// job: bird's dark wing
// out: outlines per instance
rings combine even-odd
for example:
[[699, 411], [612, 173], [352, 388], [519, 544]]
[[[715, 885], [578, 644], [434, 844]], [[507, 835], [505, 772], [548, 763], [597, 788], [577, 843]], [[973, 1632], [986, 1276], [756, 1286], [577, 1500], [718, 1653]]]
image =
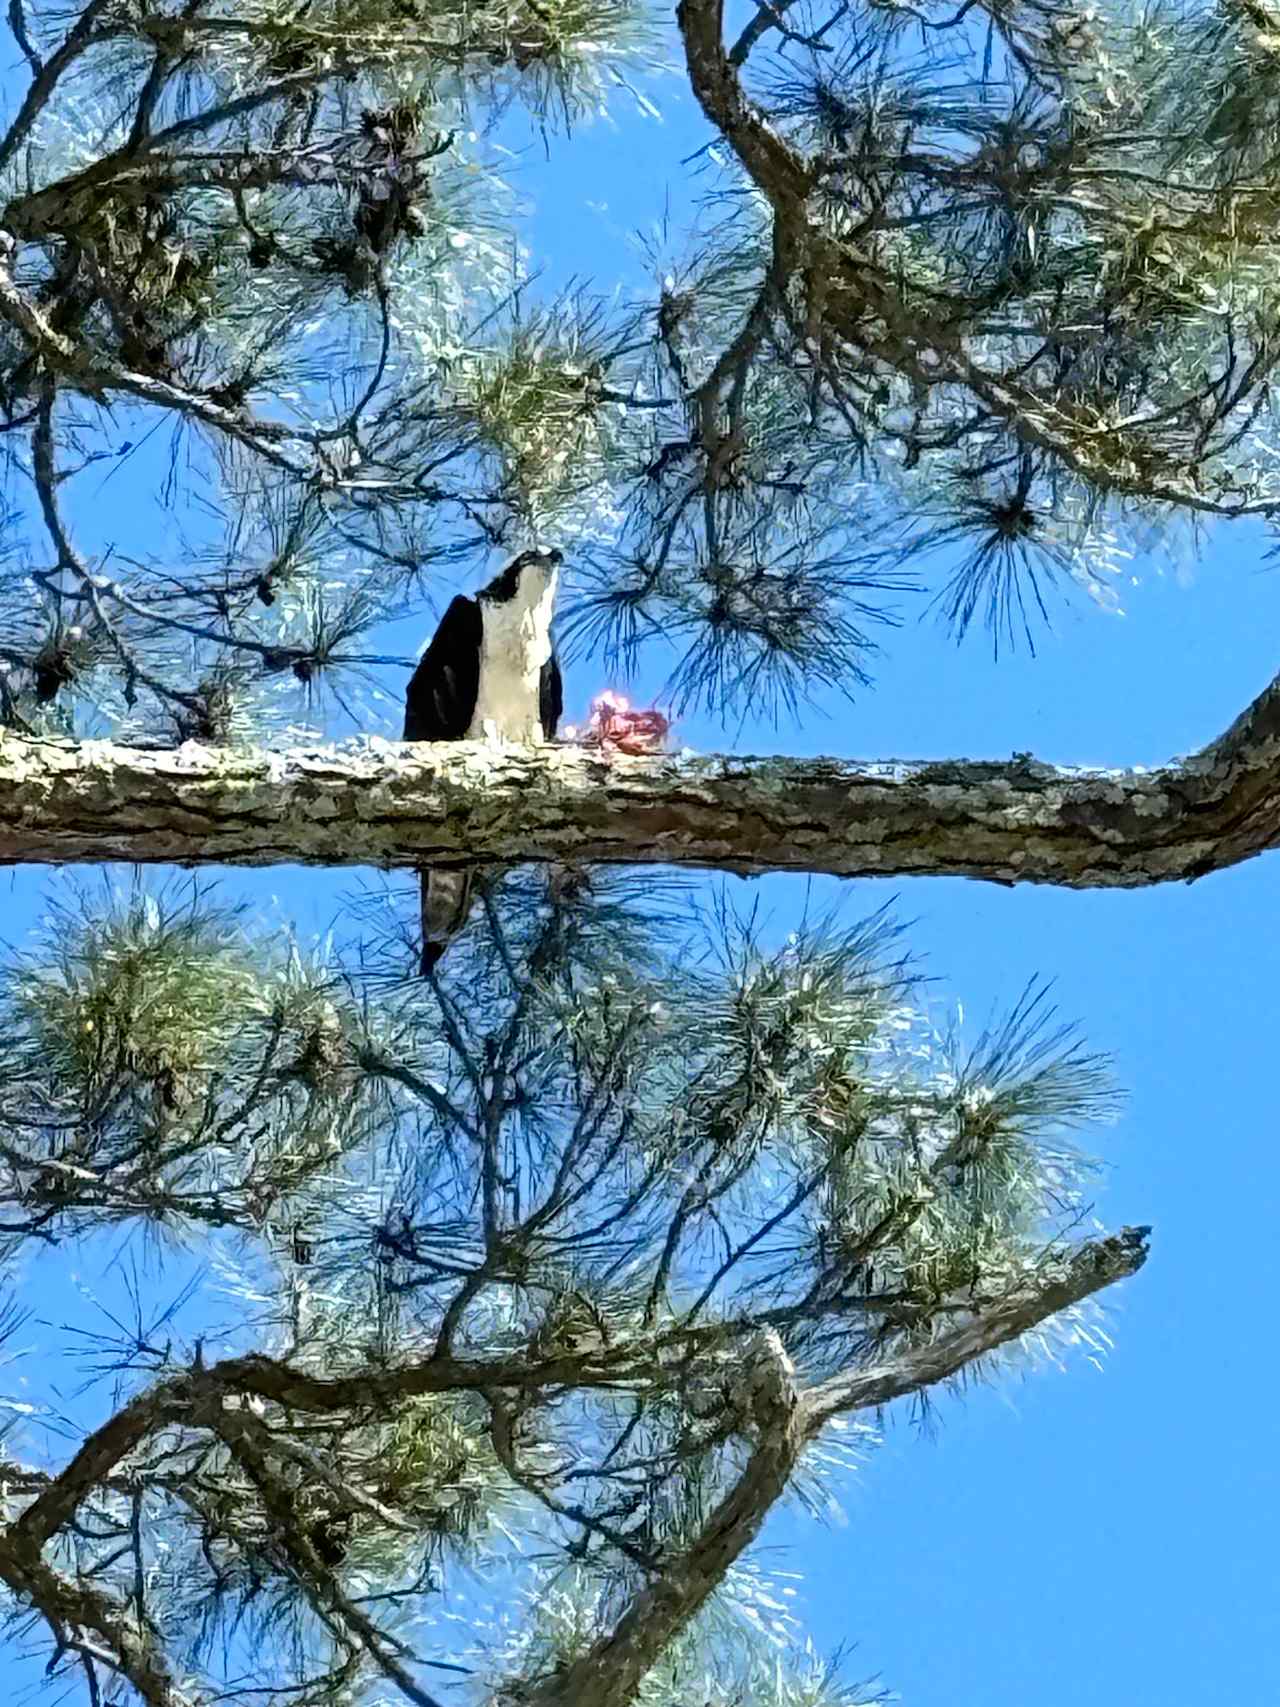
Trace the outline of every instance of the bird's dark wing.
[[482, 624], [481, 608], [475, 600], [461, 595], [453, 599], [413, 675], [406, 694], [406, 711], [403, 740], [411, 741], [463, 740], [478, 698]]
[[544, 737], [548, 742], [554, 738], [563, 709], [563, 690], [561, 673], [558, 661], [554, 652], [542, 667], [539, 685], [539, 715]]

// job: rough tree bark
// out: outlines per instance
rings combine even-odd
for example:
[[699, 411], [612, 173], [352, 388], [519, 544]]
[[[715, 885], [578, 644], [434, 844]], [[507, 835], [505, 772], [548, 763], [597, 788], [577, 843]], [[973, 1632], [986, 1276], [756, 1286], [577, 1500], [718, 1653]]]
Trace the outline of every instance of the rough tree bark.
[[1020, 754], [1007, 761], [876, 762], [676, 755], [604, 757], [597, 749], [563, 746], [525, 752], [460, 743], [432, 750], [382, 742], [271, 753], [185, 746], [155, 751], [97, 742], [31, 741], [0, 732], [0, 861], [11, 863], [123, 861], [259, 865], [286, 863], [404, 867], [510, 861], [656, 863], [754, 873], [789, 870], [855, 876], [959, 875], [1001, 883], [1034, 882], [1073, 887], [1135, 887], [1196, 878], [1255, 856], [1280, 842], [1280, 684], [1277, 677], [1222, 737], [1196, 756], [1153, 770], [1086, 770], [1046, 765]]

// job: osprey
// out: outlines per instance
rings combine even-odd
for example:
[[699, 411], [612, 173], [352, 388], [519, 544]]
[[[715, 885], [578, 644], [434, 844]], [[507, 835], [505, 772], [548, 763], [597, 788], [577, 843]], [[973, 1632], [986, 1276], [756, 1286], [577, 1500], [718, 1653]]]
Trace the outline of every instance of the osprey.
[[[411, 679], [407, 692], [404, 741], [483, 740], [535, 746], [554, 737], [562, 710], [562, 681], [550, 636], [561, 552], [532, 550], [519, 555], [475, 597], [455, 596]], [[471, 900], [472, 872], [420, 870], [422, 942], [420, 972], [429, 974], [466, 920]]]

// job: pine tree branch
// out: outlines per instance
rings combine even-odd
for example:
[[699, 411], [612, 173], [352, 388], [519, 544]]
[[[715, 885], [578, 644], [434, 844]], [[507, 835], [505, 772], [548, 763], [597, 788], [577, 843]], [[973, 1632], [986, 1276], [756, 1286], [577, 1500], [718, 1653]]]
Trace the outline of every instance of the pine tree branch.
[[277, 445], [295, 443], [309, 436], [280, 423], [253, 418], [245, 412], [220, 405], [208, 397], [97, 356], [53, 328], [47, 316], [20, 291], [12, 279], [13, 238], [0, 227], [0, 317], [23, 334], [49, 370], [64, 377], [85, 394], [102, 400], [114, 391], [130, 395], [155, 406], [189, 416], [239, 442], [285, 472], [304, 477], [313, 472], [310, 463], [285, 454]]
[[344, 1593], [333, 1573], [326, 1567], [300, 1517], [295, 1490], [275, 1471], [272, 1455], [280, 1450], [256, 1417], [228, 1410], [216, 1404], [206, 1407], [202, 1419], [219, 1434], [255, 1484], [288, 1555], [294, 1576], [317, 1614], [347, 1646], [357, 1647], [413, 1707], [439, 1707], [438, 1701], [416, 1682], [401, 1655], [407, 1651], [397, 1640], [378, 1628], [372, 1619]]
[[[784, 273], [807, 301], [805, 314], [792, 316], [795, 331], [808, 335], [818, 321], [845, 346], [858, 365], [882, 364], [927, 393], [938, 388], [967, 392], [1027, 444], [1037, 446], [1099, 490], [1170, 503], [1182, 509], [1233, 518], [1276, 513], [1276, 496], [1228, 477], [1205, 481], [1205, 442], [1192, 454], [1166, 454], [1142, 435], [1161, 415], [1115, 422], [1021, 382], [1022, 366], [1002, 373], [982, 367], [971, 352], [975, 325], [966, 332], [956, 301], [943, 295], [929, 313], [916, 292], [909, 301], [898, 278], [873, 262], [854, 239], [836, 237], [809, 204], [824, 170], [821, 157], [807, 158], [772, 126], [763, 110], [747, 96], [739, 76], [740, 50], [750, 51], [755, 27], [771, 9], [764, 6], [730, 53], [723, 39], [723, 0], [681, 0], [676, 12], [691, 86], [709, 122], [731, 148], [745, 171], [770, 204], [774, 224], [773, 243]], [[1178, 415], [1195, 400], [1185, 398], [1161, 414]], [[898, 170], [904, 158], [896, 152], [891, 163]]]
[[186, 1395], [182, 1378], [160, 1383], [137, 1396], [88, 1437], [64, 1469], [49, 1481], [43, 1490], [4, 1533], [5, 1543], [37, 1551], [73, 1517], [79, 1505], [114, 1471], [117, 1465], [155, 1430], [184, 1416]]
[[994, 1300], [976, 1302], [973, 1318], [964, 1325], [879, 1366], [831, 1379], [812, 1393], [809, 1399], [815, 1414], [824, 1420], [836, 1414], [879, 1407], [952, 1378], [975, 1360], [1020, 1337], [1064, 1309], [1137, 1272], [1147, 1260], [1149, 1227], [1130, 1227], [1114, 1235], [1080, 1244], [1064, 1256], [1050, 1256]]
[[60, 1648], [84, 1651], [82, 1632], [90, 1631], [101, 1637], [107, 1651], [95, 1644], [92, 1657], [112, 1668], [131, 1685], [146, 1707], [202, 1707], [210, 1698], [202, 1692], [195, 1694], [178, 1682], [152, 1634], [121, 1605], [82, 1578], [72, 1580], [51, 1568], [29, 1541], [10, 1533], [0, 1534], [0, 1580], [44, 1617]]
[[755, 182], [777, 203], [801, 210], [813, 184], [812, 173], [746, 97], [722, 41], [723, 0], [680, 0], [676, 18], [685, 44], [686, 60], [693, 90], [708, 120], [727, 140]]
[[3, 223], [6, 230], [25, 240], [41, 239], [67, 226], [74, 228], [84, 206], [99, 198], [173, 195], [188, 188], [207, 188], [236, 191], [274, 187], [349, 188], [358, 182], [362, 168], [358, 161], [343, 162], [324, 150], [247, 150], [230, 156], [216, 152], [179, 158], [147, 153], [138, 158], [123, 150], [85, 170], [82, 174], [12, 203], [4, 210]]
[[[149, 1707], [194, 1707], [194, 1699], [177, 1685], [147, 1626], [87, 1583], [62, 1577], [43, 1560], [42, 1551], [94, 1489], [120, 1482], [118, 1466], [153, 1431], [176, 1423], [212, 1431], [228, 1444], [256, 1483], [288, 1552], [293, 1572], [324, 1621], [332, 1621], [417, 1707], [435, 1707], [403, 1662], [396, 1644], [350, 1601], [312, 1546], [291, 1494], [263, 1448], [282, 1449], [243, 1401], [249, 1395], [310, 1415], [369, 1410], [415, 1393], [469, 1390], [500, 1397], [513, 1392], [600, 1386], [643, 1387], [659, 1373], [668, 1333], [629, 1346], [546, 1358], [468, 1359], [434, 1358], [392, 1369], [379, 1365], [341, 1378], [318, 1376], [259, 1355], [232, 1359], [170, 1377], [136, 1398], [88, 1438], [61, 1474], [33, 1480], [41, 1492], [0, 1537], [0, 1579], [41, 1611], [64, 1648], [89, 1630], [107, 1646], [92, 1650], [129, 1680]], [[777, 1332], [766, 1325], [743, 1341], [734, 1361], [742, 1376], [728, 1393], [728, 1426], [750, 1445], [743, 1470], [691, 1543], [663, 1562], [609, 1631], [574, 1662], [546, 1678], [522, 1685], [521, 1698], [531, 1707], [625, 1707], [668, 1644], [693, 1619], [755, 1537], [782, 1496], [806, 1446], [835, 1413], [877, 1406], [951, 1378], [977, 1359], [1143, 1266], [1149, 1229], [1129, 1228], [1062, 1253], [1052, 1251], [996, 1297], [976, 1300], [967, 1323], [876, 1367], [838, 1376], [806, 1389], [799, 1383]]]
[[730, 1568], [757, 1536], [771, 1508], [782, 1495], [812, 1430], [812, 1417], [795, 1384], [794, 1376], [777, 1335], [762, 1333], [749, 1353], [745, 1425], [755, 1434], [755, 1443], [741, 1476], [709, 1518], [691, 1546], [668, 1561], [654, 1581], [637, 1594], [611, 1631], [597, 1639], [587, 1652], [523, 1696], [532, 1707], [625, 1707], [671, 1640], [688, 1624], [723, 1580]]
[[1005, 761], [890, 762], [676, 755], [603, 757], [598, 751], [568, 746], [526, 751], [460, 743], [430, 749], [382, 743], [273, 752], [200, 747], [155, 750], [98, 742], [31, 740], [0, 731], [0, 860], [9, 863], [128, 861], [193, 865], [463, 866], [475, 862], [652, 863], [747, 872], [798, 871], [853, 876], [959, 875], [1004, 884], [1031, 882], [1078, 888], [1124, 888], [1191, 880], [1252, 858], [1280, 843], [1280, 678], [1276, 679], [1221, 738], [1193, 757], [1155, 770], [1086, 770], [1040, 764], [1024, 754]]
[[34, 75], [21, 106], [0, 143], [0, 170], [7, 166], [31, 131], [64, 72], [94, 44], [127, 33], [123, 22], [99, 23], [104, 14], [110, 11], [110, 0], [90, 0], [58, 48], [42, 63], [35, 55], [23, 24], [21, 9], [16, 0], [9, 12], [11, 26]]
[[628, 1707], [640, 1682], [675, 1635], [692, 1619], [760, 1530], [772, 1506], [780, 1499], [807, 1443], [836, 1413], [881, 1405], [953, 1377], [978, 1358], [1034, 1329], [1053, 1315], [1137, 1271], [1146, 1260], [1148, 1228], [1128, 1228], [1111, 1237], [1088, 1242], [1063, 1257], [1049, 1259], [997, 1299], [981, 1306], [966, 1326], [875, 1369], [835, 1378], [807, 1392], [797, 1388], [780, 1342], [766, 1329], [748, 1355], [748, 1409], [757, 1443], [740, 1478], [687, 1550], [667, 1562], [660, 1575], [637, 1595], [617, 1623], [581, 1657], [523, 1696], [534, 1707]]

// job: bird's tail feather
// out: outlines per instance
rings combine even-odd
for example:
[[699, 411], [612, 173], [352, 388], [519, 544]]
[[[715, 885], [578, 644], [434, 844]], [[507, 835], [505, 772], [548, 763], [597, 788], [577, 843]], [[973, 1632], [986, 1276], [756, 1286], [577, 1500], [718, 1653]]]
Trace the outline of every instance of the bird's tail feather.
[[419, 873], [421, 898], [421, 939], [420, 974], [425, 977], [432, 972], [453, 939], [466, 923], [472, 900], [472, 874], [470, 870], [458, 871], [421, 868]]

